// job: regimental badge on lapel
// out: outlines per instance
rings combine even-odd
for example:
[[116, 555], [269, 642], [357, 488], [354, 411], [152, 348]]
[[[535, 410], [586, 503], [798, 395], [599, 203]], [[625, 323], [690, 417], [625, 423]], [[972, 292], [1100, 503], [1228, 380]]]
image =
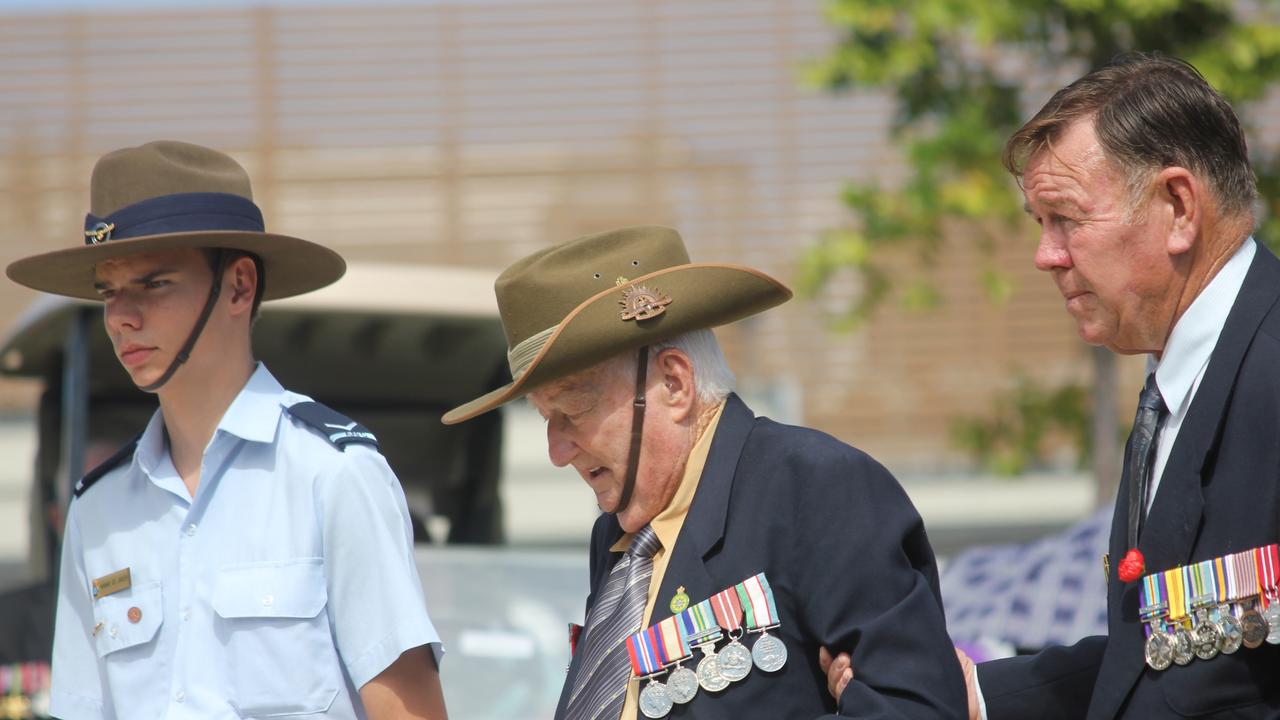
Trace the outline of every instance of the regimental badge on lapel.
[[624, 308], [621, 312], [621, 319], [642, 321], [662, 315], [666, 310], [666, 306], [672, 303], [671, 298], [662, 294], [659, 290], [642, 285], [632, 285], [623, 291], [623, 298], [618, 302]]
[[676, 591], [669, 604], [670, 611], [674, 614], [679, 614], [689, 607], [690, 603], [690, 597], [685, 591], [684, 586], [679, 586]]

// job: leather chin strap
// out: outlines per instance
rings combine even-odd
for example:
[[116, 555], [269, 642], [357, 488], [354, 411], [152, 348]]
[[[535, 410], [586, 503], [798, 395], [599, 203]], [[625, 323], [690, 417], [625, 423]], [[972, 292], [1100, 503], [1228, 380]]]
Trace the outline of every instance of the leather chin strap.
[[635, 397], [633, 405], [633, 416], [627, 473], [621, 498], [618, 505], [613, 512], [615, 516], [623, 512], [629, 504], [633, 494], [638, 470], [646, 405], [645, 393], [647, 373], [648, 345], [641, 347], [638, 352]]
[[222, 276], [226, 267], [226, 252], [221, 249], [217, 249], [212, 286], [208, 297], [191, 333], [170, 365], [158, 380], [139, 389], [145, 392], [152, 393], [156, 392], [169, 381], [181, 365], [189, 360], [190, 354], [203, 331], [220, 295], [222, 284]]

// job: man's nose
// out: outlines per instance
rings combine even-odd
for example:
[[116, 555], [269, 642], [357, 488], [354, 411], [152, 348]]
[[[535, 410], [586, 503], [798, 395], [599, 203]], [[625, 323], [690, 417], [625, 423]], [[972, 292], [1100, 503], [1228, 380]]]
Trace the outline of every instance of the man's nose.
[[547, 421], [547, 438], [549, 458], [555, 467], [563, 467], [569, 464], [577, 454], [577, 447], [563, 427], [563, 422], [557, 418], [553, 417]]
[[118, 333], [123, 330], [140, 330], [142, 323], [141, 316], [137, 304], [133, 302], [126, 296], [118, 296], [104, 306], [104, 322], [109, 332]]
[[1069, 268], [1071, 264], [1070, 256], [1060, 234], [1048, 228], [1043, 228], [1040, 233], [1039, 241], [1034, 258], [1035, 267], [1042, 271], [1051, 271], [1057, 268]]

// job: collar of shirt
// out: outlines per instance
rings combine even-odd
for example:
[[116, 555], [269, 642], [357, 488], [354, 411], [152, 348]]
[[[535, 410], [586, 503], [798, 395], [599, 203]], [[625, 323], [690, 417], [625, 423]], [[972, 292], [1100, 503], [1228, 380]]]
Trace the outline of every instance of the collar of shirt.
[[[254, 373], [223, 415], [210, 442], [211, 447], [220, 431], [252, 442], [270, 442], [274, 439], [286, 391], [262, 363], [258, 363]], [[133, 463], [154, 480], [176, 474], [167, 448], [162, 411], [156, 410], [139, 440]]]
[[1194, 384], [1208, 363], [1223, 326], [1238, 294], [1256, 252], [1256, 245], [1252, 238], [1247, 238], [1192, 303], [1174, 326], [1161, 358], [1157, 361], [1154, 355], [1149, 357], [1148, 370], [1155, 369], [1157, 385], [1171, 416], [1181, 416], [1189, 402]]
[[[710, 422], [690, 452], [680, 483], [670, 503], [650, 523], [662, 545], [658, 552], [668, 556], [673, 548], [693, 499], [706, 463], [712, 439], [724, 408], [722, 400]], [[632, 534], [627, 533], [615, 543], [611, 550], [615, 552], [625, 551], [630, 545]]]

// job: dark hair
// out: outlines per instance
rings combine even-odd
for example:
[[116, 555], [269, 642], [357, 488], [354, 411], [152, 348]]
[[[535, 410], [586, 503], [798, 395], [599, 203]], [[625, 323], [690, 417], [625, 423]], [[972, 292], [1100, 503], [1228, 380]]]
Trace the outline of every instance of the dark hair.
[[[259, 256], [247, 251], [229, 248], [204, 248], [203, 253], [212, 273], [218, 273], [220, 254], [224, 271], [232, 263], [240, 258], [247, 257], [251, 259], [255, 266], [257, 277], [257, 283], [251, 310], [251, 322], [257, 320], [261, 304], [266, 287], [266, 279], [263, 262]], [[220, 278], [215, 278], [216, 282]]]
[[1048, 146], [1076, 121], [1092, 116], [1099, 144], [1127, 175], [1131, 205], [1135, 205], [1151, 175], [1166, 167], [1185, 167], [1205, 179], [1224, 214], [1233, 216], [1252, 215], [1257, 193], [1255, 176], [1249, 162], [1246, 142], [1239, 120], [1226, 100], [1186, 61], [1157, 54], [1130, 53], [1058, 90], [1039, 112], [1007, 141], [1002, 158], [1007, 171], [1020, 178], [1030, 157]]

